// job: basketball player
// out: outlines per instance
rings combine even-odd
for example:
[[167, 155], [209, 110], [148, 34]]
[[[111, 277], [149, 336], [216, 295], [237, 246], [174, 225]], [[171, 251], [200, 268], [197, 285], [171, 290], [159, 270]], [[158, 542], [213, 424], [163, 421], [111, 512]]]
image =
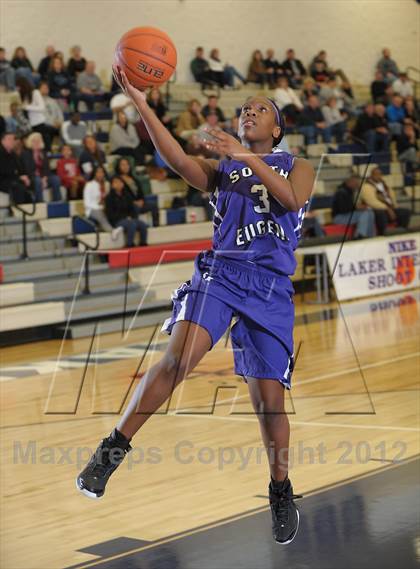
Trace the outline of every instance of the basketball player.
[[187, 155], [148, 105], [145, 94], [131, 85], [122, 70], [114, 68], [115, 76], [125, 92], [134, 102], [159, 153], [168, 165], [194, 187], [212, 194], [211, 201], [214, 208], [214, 233], [212, 250], [204, 251], [196, 257], [194, 275], [173, 294], [173, 313], [161, 329], [172, 335], [167, 350], [161, 361], [147, 371], [139, 383], [117, 427], [104, 439], [77, 480], [78, 489], [92, 498], [101, 497], [110, 476], [131, 449], [129, 442], [146, 421], [167, 399], [176, 387], [225, 333], [233, 316], [237, 320], [230, 331], [234, 352], [235, 372], [247, 382], [252, 403], [259, 420], [264, 445], [269, 452], [270, 473], [269, 494], [274, 539], [281, 544], [291, 543], [296, 534], [299, 522], [299, 514], [288, 473], [289, 424], [284, 402], [285, 389], [290, 389], [293, 366], [293, 328], [294, 318], [293, 289], [289, 276], [293, 274], [296, 266], [294, 250], [297, 246], [305, 210], [314, 184], [314, 170], [309, 162], [274, 148], [284, 136], [284, 119], [276, 106], [270, 99], [260, 96], [249, 99], [242, 108], [239, 123], [240, 142], [226, 133], [214, 130], [205, 144], [220, 160], [194, 158]]

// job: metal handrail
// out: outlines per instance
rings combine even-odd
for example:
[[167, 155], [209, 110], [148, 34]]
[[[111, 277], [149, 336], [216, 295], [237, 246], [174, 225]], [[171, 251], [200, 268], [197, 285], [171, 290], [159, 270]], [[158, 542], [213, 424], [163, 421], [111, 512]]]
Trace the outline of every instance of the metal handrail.
[[29, 257], [27, 250], [27, 235], [26, 218], [27, 216], [31, 217], [35, 214], [36, 210], [36, 204], [34, 196], [28, 192], [28, 194], [31, 198], [31, 202], [29, 202], [32, 206], [32, 210], [29, 212], [20, 206], [25, 205], [29, 204], [17, 204], [14, 199], [12, 193], [12, 189], [9, 192], [10, 201], [12, 206], [22, 213], [22, 234], [23, 250], [21, 254], [21, 259], [28, 259]]
[[[81, 294], [86, 294], [86, 295], [91, 293], [89, 283], [89, 271], [90, 267], [89, 260], [90, 256], [87, 252], [88, 250], [95, 251], [99, 248], [100, 241], [99, 232], [96, 224], [87, 218], [79, 215], [72, 215], [72, 238], [79, 243], [84, 246], [85, 263], [84, 268], [85, 281], [84, 288]], [[74, 222], [77, 218], [93, 228], [96, 237], [96, 241], [95, 246], [93, 246], [80, 239], [79, 235], [75, 233], [74, 228]]]

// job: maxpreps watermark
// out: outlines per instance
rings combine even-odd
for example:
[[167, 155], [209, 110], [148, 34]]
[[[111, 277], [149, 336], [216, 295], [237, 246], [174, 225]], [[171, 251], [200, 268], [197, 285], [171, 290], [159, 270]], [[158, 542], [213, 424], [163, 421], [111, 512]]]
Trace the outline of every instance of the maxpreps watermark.
[[[262, 446], [228, 446], [220, 447], [200, 446], [189, 440], [181, 440], [172, 449], [164, 451], [161, 447], [134, 447], [128, 454], [124, 463], [129, 470], [141, 464], [160, 464], [167, 460], [172, 460], [181, 465], [199, 464], [211, 466], [221, 471], [231, 465], [241, 472], [251, 465], [266, 464], [267, 458], [270, 464], [288, 464], [290, 469], [297, 465], [324, 464], [333, 462], [337, 464], [363, 464], [371, 460], [389, 462], [399, 462], [405, 458], [408, 445], [403, 441], [371, 443], [367, 441], [354, 442], [350, 441], [339, 441], [333, 448], [329, 448], [322, 442], [313, 447], [306, 445], [301, 440], [288, 449], [275, 450], [274, 442], [270, 443], [268, 451]], [[74, 465], [78, 470], [86, 463], [95, 451], [88, 447], [79, 447], [41, 446], [34, 440], [25, 442], [13, 441], [13, 464], [62, 465]], [[118, 462], [123, 452], [121, 449], [115, 448], [105, 458], [112, 463]]]

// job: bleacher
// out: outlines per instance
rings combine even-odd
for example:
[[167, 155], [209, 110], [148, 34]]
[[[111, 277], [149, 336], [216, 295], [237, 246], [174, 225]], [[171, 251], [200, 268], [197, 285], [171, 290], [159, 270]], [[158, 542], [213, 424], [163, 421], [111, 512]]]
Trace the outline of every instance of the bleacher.
[[[88, 229], [78, 222], [84, 214], [82, 201], [37, 204], [33, 215], [26, 216], [27, 250], [25, 259], [22, 238], [22, 208], [10, 207], [7, 196], [0, 193], [0, 307], [0, 345], [40, 337], [62, 337], [68, 320], [67, 335], [74, 338], [91, 335], [96, 322], [100, 323], [102, 333], [121, 329], [122, 313], [132, 326], [143, 326], [159, 322], [169, 314], [171, 292], [191, 276], [194, 258], [198, 251], [210, 246], [212, 223], [207, 222], [204, 209], [191, 206], [172, 209], [173, 197], [185, 197], [187, 186], [181, 179], [150, 180], [143, 174], [145, 183], [149, 184], [149, 194], [145, 197], [159, 206], [160, 227], [149, 227], [148, 246], [125, 250], [123, 235], [113, 242], [109, 234]], [[306, 146], [306, 155], [318, 171], [315, 190], [311, 204], [330, 239], [340, 240], [346, 229], [331, 223], [331, 197], [337, 186], [353, 172], [365, 172], [367, 165], [353, 145], [319, 144]], [[378, 163], [386, 174], [385, 181], [396, 190], [399, 203], [414, 209], [410, 227], [420, 227], [420, 181], [403, 175], [396, 157], [395, 147], [391, 146], [391, 154], [374, 156], [368, 171]], [[206, 101], [198, 84], [179, 85], [175, 83], [171, 87], [170, 113], [175, 115], [184, 109], [186, 100], [193, 98]], [[231, 116], [247, 97], [262, 91], [247, 85], [239, 91], [222, 91], [219, 104], [227, 116]], [[105, 151], [111, 120], [109, 113], [88, 113], [92, 130], [101, 134]], [[303, 136], [290, 131], [287, 136], [290, 146], [304, 147]], [[356, 97], [361, 104], [370, 97], [367, 86], [355, 86]], [[14, 94], [2, 93], [0, 97], [0, 112], [4, 113]], [[89, 292], [86, 288], [84, 268], [85, 249], [89, 258]], [[294, 280], [302, 280], [302, 266], [298, 266]], [[151, 224], [150, 213], [142, 217]], [[51, 166], [55, 165], [56, 156], [52, 155]], [[111, 168], [114, 156], [106, 168]], [[304, 246], [311, 245], [307, 239]]]

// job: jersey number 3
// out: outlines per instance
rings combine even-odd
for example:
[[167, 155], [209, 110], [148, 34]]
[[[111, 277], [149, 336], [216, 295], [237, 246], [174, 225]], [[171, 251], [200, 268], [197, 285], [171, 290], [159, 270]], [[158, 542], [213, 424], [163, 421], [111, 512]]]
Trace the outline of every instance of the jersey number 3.
[[251, 193], [259, 193], [258, 198], [262, 205], [258, 205], [254, 206], [254, 211], [258, 213], [266, 213], [270, 211], [270, 205], [267, 188], [264, 185], [258, 184], [251, 186]]

